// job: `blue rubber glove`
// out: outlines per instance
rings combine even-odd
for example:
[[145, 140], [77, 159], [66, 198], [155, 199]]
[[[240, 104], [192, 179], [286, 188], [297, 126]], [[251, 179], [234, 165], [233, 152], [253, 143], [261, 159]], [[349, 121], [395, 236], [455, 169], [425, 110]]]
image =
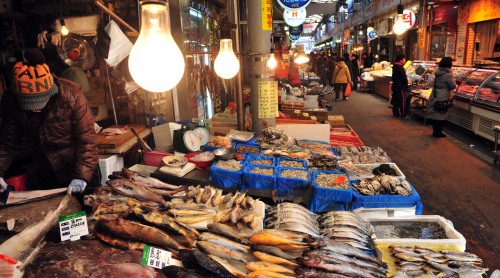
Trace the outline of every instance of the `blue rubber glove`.
[[73, 179], [70, 183], [68, 187], [67, 192], [68, 194], [72, 195], [72, 193], [83, 193], [84, 190], [87, 184], [85, 181], [78, 179]]
[[2, 192], [8, 188], [8, 186], [4, 180], [3, 177], [0, 177], [0, 192]]

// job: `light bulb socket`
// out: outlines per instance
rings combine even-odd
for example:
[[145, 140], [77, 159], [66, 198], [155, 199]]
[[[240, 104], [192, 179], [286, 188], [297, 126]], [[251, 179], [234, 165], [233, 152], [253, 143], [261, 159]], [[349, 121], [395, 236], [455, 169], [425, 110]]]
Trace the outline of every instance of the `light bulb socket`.
[[404, 5], [400, 4], [397, 6], [397, 11], [398, 15], [402, 15], [404, 12]]
[[65, 26], [65, 22], [63, 18], [60, 18], [59, 22], [60, 20], [60, 25], [63, 26]]

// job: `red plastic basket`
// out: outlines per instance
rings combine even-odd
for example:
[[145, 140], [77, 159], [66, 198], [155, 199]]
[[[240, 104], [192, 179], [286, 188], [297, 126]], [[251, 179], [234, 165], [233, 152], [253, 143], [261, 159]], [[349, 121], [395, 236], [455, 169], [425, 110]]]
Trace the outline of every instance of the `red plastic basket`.
[[330, 138], [330, 145], [334, 147], [341, 146], [364, 146], [364, 143], [356, 136], [352, 136], [332, 135], [331, 133]]

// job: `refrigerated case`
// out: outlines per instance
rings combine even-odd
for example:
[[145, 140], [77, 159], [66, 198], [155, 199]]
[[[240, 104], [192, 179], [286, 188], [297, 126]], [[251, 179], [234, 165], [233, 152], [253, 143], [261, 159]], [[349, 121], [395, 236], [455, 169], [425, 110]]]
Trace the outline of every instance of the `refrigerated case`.
[[436, 68], [436, 62], [432, 61], [413, 61], [411, 65], [407, 68], [406, 72], [407, 76], [412, 82], [412, 87], [416, 89], [426, 89], [428, 82], [430, 76], [432, 75]]
[[472, 100], [470, 112], [475, 116], [473, 122], [474, 133], [490, 140], [494, 140], [494, 134], [493, 127], [500, 124], [500, 72], [497, 71], [487, 78], [479, 87]]

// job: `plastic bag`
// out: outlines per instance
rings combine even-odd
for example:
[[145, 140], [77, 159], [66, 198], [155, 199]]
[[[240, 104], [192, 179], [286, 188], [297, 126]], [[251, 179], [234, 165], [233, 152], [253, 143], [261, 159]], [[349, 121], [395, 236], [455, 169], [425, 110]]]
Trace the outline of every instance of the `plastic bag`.
[[111, 42], [109, 47], [108, 58], [104, 59], [109, 66], [113, 67], [117, 66], [120, 62], [128, 56], [133, 46], [133, 45], [130, 41], [115, 22], [112, 19], [105, 28], [106, 31], [111, 38]]
[[351, 93], [351, 82], [348, 82], [346, 86], [345, 92], [344, 93], [344, 97], [349, 97]]

